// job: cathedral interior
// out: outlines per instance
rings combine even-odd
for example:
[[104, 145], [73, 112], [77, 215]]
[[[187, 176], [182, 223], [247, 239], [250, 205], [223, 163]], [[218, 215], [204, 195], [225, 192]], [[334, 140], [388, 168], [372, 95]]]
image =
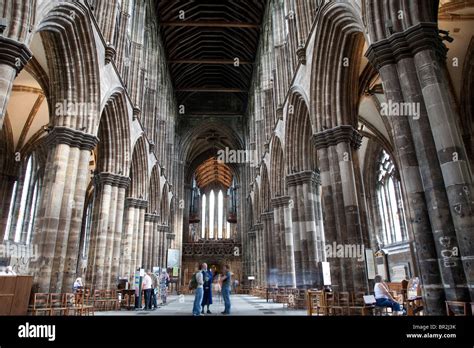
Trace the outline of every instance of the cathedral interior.
[[89, 290], [114, 289], [123, 282], [133, 283], [137, 269], [168, 269], [173, 294], [184, 294], [199, 264], [205, 262], [217, 273], [228, 264], [238, 285], [236, 293], [255, 294], [293, 290], [330, 289], [334, 293], [372, 293], [376, 274], [388, 283], [416, 282], [424, 315], [447, 315], [446, 302], [474, 303], [474, 106], [474, 0], [364, 0], [342, 1], [308, 0], [0, 0], [0, 267], [31, 277], [32, 293], [68, 293], [79, 276]]

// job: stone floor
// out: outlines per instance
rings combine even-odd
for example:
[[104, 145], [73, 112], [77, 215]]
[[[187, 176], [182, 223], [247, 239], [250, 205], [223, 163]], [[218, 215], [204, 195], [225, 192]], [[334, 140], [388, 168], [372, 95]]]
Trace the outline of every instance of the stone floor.
[[[243, 316], [290, 316], [307, 315], [306, 310], [296, 310], [284, 308], [282, 304], [274, 303], [271, 302], [267, 303], [265, 299], [260, 298], [247, 295], [231, 295], [232, 310], [232, 315]], [[149, 316], [191, 316], [194, 297], [190, 295], [183, 295], [179, 296], [169, 296], [167, 305], [161, 306], [156, 310], [152, 311], [130, 311], [124, 310], [120, 311], [98, 312], [95, 313], [96, 316], [140, 316], [144, 315]], [[214, 302], [210, 309], [213, 314], [207, 314], [205, 315], [220, 316], [224, 308], [224, 303], [216, 296], [213, 298]]]

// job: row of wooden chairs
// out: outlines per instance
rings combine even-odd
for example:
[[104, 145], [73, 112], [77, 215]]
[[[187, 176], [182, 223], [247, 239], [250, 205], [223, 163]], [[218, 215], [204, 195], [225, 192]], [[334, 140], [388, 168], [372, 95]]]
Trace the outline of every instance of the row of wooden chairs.
[[86, 297], [85, 301], [93, 306], [95, 310], [99, 311], [103, 311], [120, 310], [120, 302], [118, 298], [117, 290], [112, 289], [96, 289], [93, 293], [92, 298], [84, 293], [85, 297]]
[[271, 301], [277, 303], [281, 303], [285, 307], [293, 309], [306, 309], [306, 290], [302, 289], [292, 288], [263, 287], [262, 287], [256, 287], [250, 290], [250, 294], [257, 297], [264, 298], [268, 301]]
[[88, 304], [83, 301], [84, 297], [78, 296], [78, 294], [70, 293], [34, 293], [33, 300], [29, 308], [30, 313], [35, 316], [40, 314], [49, 316], [58, 315], [94, 315], [94, 307]]
[[[337, 292], [337, 293], [313, 290], [308, 291], [307, 303], [308, 315], [363, 315], [367, 315], [371, 310], [375, 309], [374, 306], [366, 306], [364, 300], [365, 292]], [[382, 311], [388, 311], [385, 307]]]

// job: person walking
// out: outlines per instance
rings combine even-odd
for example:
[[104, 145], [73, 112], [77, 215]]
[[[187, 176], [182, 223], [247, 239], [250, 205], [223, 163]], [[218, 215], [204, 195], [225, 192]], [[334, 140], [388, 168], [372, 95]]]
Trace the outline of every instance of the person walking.
[[229, 315], [231, 314], [231, 306], [230, 297], [232, 282], [232, 278], [229, 266], [226, 264], [223, 268], [222, 287], [222, 294], [224, 302], [225, 310], [220, 314]]
[[203, 278], [203, 274], [201, 271], [200, 266], [199, 269], [193, 276], [193, 278], [191, 281], [192, 285], [191, 287], [195, 288], [195, 297], [193, 307], [193, 315], [196, 316], [201, 316], [201, 307], [203, 296], [203, 286], [204, 282]]
[[150, 275], [152, 279], [152, 290], [151, 297], [152, 295], [151, 303], [153, 307], [154, 311], [155, 310], [158, 308], [157, 301], [157, 293], [159, 284], [159, 280], [157, 275], [153, 272]]
[[160, 278], [160, 289], [162, 304], [166, 304], [167, 302], [167, 295], [168, 287], [170, 280], [169, 274], [167, 273], [166, 269], [163, 269]]
[[145, 296], [145, 310], [151, 310], [151, 306], [152, 286], [152, 279], [150, 275], [151, 271], [147, 270], [143, 279], [143, 288]]
[[201, 271], [203, 275], [203, 296], [202, 305], [201, 303], [202, 309], [201, 314], [205, 314], [205, 306], [207, 306], [207, 314], [213, 314], [210, 310], [210, 305], [213, 303], [212, 298], [212, 278], [213, 280], [212, 274], [208, 269], [207, 263], [203, 263], [201, 267]]

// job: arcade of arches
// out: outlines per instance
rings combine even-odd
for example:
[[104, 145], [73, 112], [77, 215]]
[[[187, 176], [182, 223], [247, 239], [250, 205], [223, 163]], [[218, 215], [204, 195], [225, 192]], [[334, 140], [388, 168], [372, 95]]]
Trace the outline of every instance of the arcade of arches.
[[444, 300], [474, 301], [474, 191], [472, 173], [474, 157], [473, 109], [474, 91], [474, 1], [368, 0], [340, 1], [308, 0], [76, 0], [0, 0], [0, 237], [3, 242], [2, 266], [10, 265], [19, 273], [32, 275], [39, 292], [66, 292], [80, 275], [91, 288], [114, 288], [119, 278], [131, 279], [137, 268], [168, 267], [174, 256], [177, 286], [185, 286], [199, 261], [218, 267], [228, 263], [242, 286], [266, 286], [320, 288], [324, 285], [323, 266], [329, 264], [331, 284], [334, 291], [372, 291], [374, 270], [390, 282], [419, 276], [427, 314], [444, 314]]

